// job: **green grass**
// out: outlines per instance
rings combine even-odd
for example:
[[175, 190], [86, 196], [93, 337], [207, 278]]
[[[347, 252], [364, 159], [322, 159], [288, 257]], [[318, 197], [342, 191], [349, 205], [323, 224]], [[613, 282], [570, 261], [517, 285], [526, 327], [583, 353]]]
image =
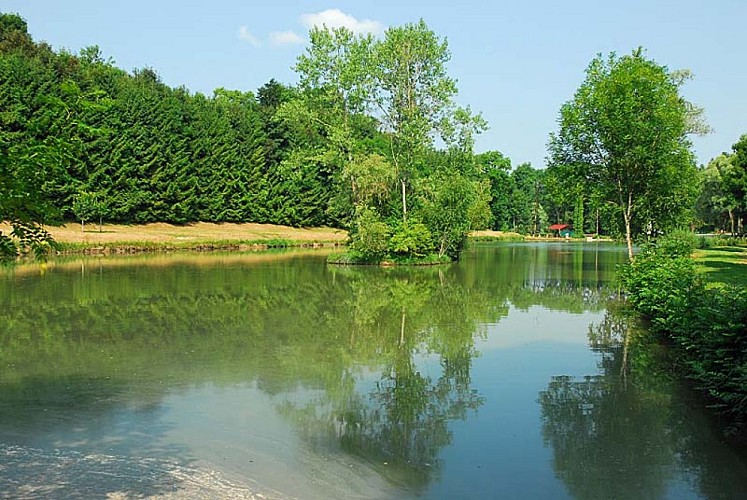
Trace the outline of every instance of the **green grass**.
[[747, 288], [747, 247], [741, 246], [728, 246], [724, 247], [714, 247], [706, 249], [699, 249], [694, 254], [695, 261], [699, 272], [703, 273], [706, 280], [713, 286], [719, 286], [730, 285], [740, 287]]

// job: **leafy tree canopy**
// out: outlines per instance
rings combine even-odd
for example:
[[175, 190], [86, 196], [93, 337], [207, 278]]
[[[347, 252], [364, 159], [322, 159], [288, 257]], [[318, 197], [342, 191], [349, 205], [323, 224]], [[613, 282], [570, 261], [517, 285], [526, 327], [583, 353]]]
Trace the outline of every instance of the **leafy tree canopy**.
[[701, 111], [681, 96], [680, 88], [690, 77], [689, 72], [671, 70], [645, 57], [642, 48], [620, 57], [613, 53], [606, 57], [599, 55], [588, 66], [585, 79], [572, 99], [560, 108], [559, 131], [549, 137], [550, 168], [564, 168], [573, 172], [571, 179], [580, 179], [599, 190], [605, 200], [617, 206], [623, 220], [631, 260], [633, 238], [646, 231], [653, 231], [682, 222], [686, 211], [692, 204], [696, 184], [694, 159], [688, 134], [706, 132]]

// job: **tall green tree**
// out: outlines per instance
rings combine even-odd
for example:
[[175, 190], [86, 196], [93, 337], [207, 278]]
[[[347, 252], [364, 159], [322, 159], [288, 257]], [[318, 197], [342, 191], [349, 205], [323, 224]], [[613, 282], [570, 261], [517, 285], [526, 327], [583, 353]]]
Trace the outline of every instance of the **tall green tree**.
[[386, 31], [383, 40], [376, 44], [374, 56], [375, 82], [372, 96], [377, 115], [390, 141], [390, 156], [397, 173], [401, 196], [401, 213], [403, 221], [407, 220], [408, 205], [407, 200], [408, 187], [416, 175], [417, 167], [443, 124], [453, 111], [453, 100], [457, 93], [456, 82], [447, 75], [446, 65], [451, 57], [446, 40], [440, 39], [421, 19], [420, 22], [392, 28]]
[[[565, 165], [576, 171], [579, 177], [598, 186], [607, 201], [618, 207], [624, 225], [629, 256], [633, 260], [633, 239], [659, 222], [664, 215], [669, 215], [667, 223], [671, 224], [692, 205], [694, 192], [690, 188], [695, 181], [695, 163], [688, 134], [706, 131], [701, 111], [683, 98], [680, 93], [681, 85], [690, 78], [689, 72], [671, 70], [645, 57], [641, 48], [619, 58], [614, 52], [607, 57], [599, 55], [588, 66], [585, 79], [572, 99], [561, 107], [559, 121], [560, 129], [549, 138], [550, 165]], [[656, 202], [659, 197], [667, 199], [666, 205]]]
[[[301, 130], [317, 130], [321, 140], [302, 145], [289, 157], [317, 162], [308, 170], [327, 171], [336, 195], [329, 203], [338, 207], [345, 205], [343, 193], [347, 193], [353, 249], [374, 259], [379, 258], [384, 251], [383, 240], [390, 238], [388, 251], [398, 254], [417, 254], [438, 249], [439, 254], [454, 254], [466, 235], [461, 233], [470, 223], [485, 220], [477, 215], [488, 191], [478, 182], [473, 157], [473, 136], [484, 128], [484, 120], [455, 105], [456, 85], [445, 71], [450, 55], [447, 44], [422, 22], [389, 29], [379, 41], [368, 35], [355, 35], [347, 29], [311, 29], [310, 46], [297, 62], [301, 93], [299, 97], [283, 105], [277, 113], [292, 126]], [[447, 194], [451, 189], [471, 191], [462, 199], [474, 204], [463, 210], [450, 207], [463, 214], [465, 224], [453, 225], [461, 235], [448, 237], [449, 243], [437, 242], [442, 229], [422, 226], [437, 223], [432, 206], [456, 197]], [[448, 173], [461, 175], [465, 183], [447, 183]], [[435, 153], [436, 137], [442, 138], [447, 151]]]
[[544, 194], [544, 171], [535, 169], [528, 163], [522, 163], [511, 172], [511, 177], [513, 181], [513, 191], [511, 197], [511, 214], [513, 230], [534, 235], [538, 234], [545, 228], [547, 221], [547, 215], [542, 205]]
[[26, 22], [18, 14], [0, 14], [0, 221], [8, 221], [12, 228], [10, 234], [0, 233], [0, 258], [15, 257], [21, 249], [30, 249], [39, 256], [55, 243], [41, 225], [59, 222], [60, 213], [55, 204], [56, 200], [63, 199], [67, 183], [66, 167], [74, 156], [73, 137], [85, 126], [78, 113], [84, 101], [76, 84], [68, 80], [73, 62], [66, 54], [56, 57], [47, 44], [35, 44], [28, 33]]
[[742, 233], [744, 230], [745, 217], [747, 217], [747, 134], [741, 136], [740, 140], [732, 146], [733, 153], [730, 157], [728, 164], [722, 170], [722, 174], [723, 190], [726, 196], [728, 207], [731, 209], [729, 213], [731, 224], [731, 230], [732, 234]]
[[490, 185], [490, 197], [491, 227], [496, 230], [503, 231], [509, 231], [511, 222], [511, 195], [513, 191], [513, 180], [510, 175], [511, 165], [511, 160], [498, 151], [488, 151], [474, 156], [477, 168], [480, 172], [480, 176], [488, 180]]
[[733, 235], [736, 228], [735, 219], [737, 204], [735, 197], [728, 191], [723, 178], [732, 167], [730, 154], [723, 153], [712, 159], [705, 168], [700, 171], [700, 194], [696, 204], [697, 215], [702, 223], [708, 226], [712, 226], [714, 230], [725, 230], [727, 222], [730, 222], [730, 230]]
[[[360, 139], [359, 127], [368, 107], [368, 97], [371, 92], [371, 48], [374, 42], [372, 35], [356, 35], [347, 28], [329, 29], [325, 27], [312, 29], [309, 34], [310, 43], [305, 52], [298, 59], [295, 69], [299, 76], [299, 93], [296, 99], [287, 102], [279, 109], [279, 115], [303, 140], [297, 142], [291, 155], [284, 165], [286, 171], [295, 172], [310, 182], [301, 196], [318, 199], [321, 211], [342, 225], [349, 225], [355, 210], [354, 190], [355, 180], [349, 174], [352, 164], [367, 161], [366, 157], [369, 153]], [[302, 131], [316, 131], [311, 136]]]

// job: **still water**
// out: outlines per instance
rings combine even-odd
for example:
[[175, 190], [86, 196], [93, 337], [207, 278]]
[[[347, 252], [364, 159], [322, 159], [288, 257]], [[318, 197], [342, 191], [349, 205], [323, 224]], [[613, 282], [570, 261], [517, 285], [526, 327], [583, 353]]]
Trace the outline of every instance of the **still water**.
[[326, 266], [324, 252], [147, 256], [59, 261], [0, 270], [0, 497], [329, 498], [747, 498], [747, 465], [744, 456], [721, 442], [719, 432], [686, 389], [671, 381], [659, 361], [662, 350], [636, 341], [640, 327], [625, 315], [615, 297], [614, 267], [625, 260], [625, 250], [615, 246], [560, 243], [485, 245], [470, 249], [455, 266], [421, 269], [340, 268]]

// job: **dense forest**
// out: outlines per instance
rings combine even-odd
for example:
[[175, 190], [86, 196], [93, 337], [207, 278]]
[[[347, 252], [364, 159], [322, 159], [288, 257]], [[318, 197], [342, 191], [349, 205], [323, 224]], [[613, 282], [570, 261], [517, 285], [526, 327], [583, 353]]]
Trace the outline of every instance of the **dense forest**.
[[[423, 22], [392, 28], [380, 39], [339, 30], [312, 30], [310, 45], [296, 62], [299, 85], [293, 86], [271, 80], [254, 92], [217, 88], [211, 96], [165, 85], [153, 68], [121, 70], [94, 45], [74, 54], [31, 39], [26, 22], [16, 14], [0, 15], [0, 219], [20, 223], [19, 233], [35, 231], [28, 221], [47, 224], [78, 219], [130, 223], [250, 222], [305, 226], [326, 225], [350, 229], [354, 247], [377, 258], [386, 253], [456, 255], [470, 230], [484, 228], [542, 235], [552, 223], [570, 224], [576, 234], [624, 235], [626, 230], [619, 204], [611, 203], [598, 184], [578, 173], [557, 145], [563, 137], [551, 138], [549, 168], [537, 169], [528, 164], [515, 165], [499, 151], [473, 152], [474, 137], [488, 126], [478, 114], [455, 105], [456, 83], [445, 71], [450, 55], [446, 41], [430, 31]], [[658, 187], [676, 185], [667, 196], [648, 196], [632, 230], [639, 235], [684, 225], [738, 233], [743, 231], [746, 213], [747, 137], [742, 137], [732, 150], [698, 170], [686, 143], [678, 168], [657, 179]], [[419, 80], [407, 77], [416, 67]], [[7, 250], [10, 240], [6, 235], [1, 244]], [[665, 76], [687, 79], [673, 71]]]

